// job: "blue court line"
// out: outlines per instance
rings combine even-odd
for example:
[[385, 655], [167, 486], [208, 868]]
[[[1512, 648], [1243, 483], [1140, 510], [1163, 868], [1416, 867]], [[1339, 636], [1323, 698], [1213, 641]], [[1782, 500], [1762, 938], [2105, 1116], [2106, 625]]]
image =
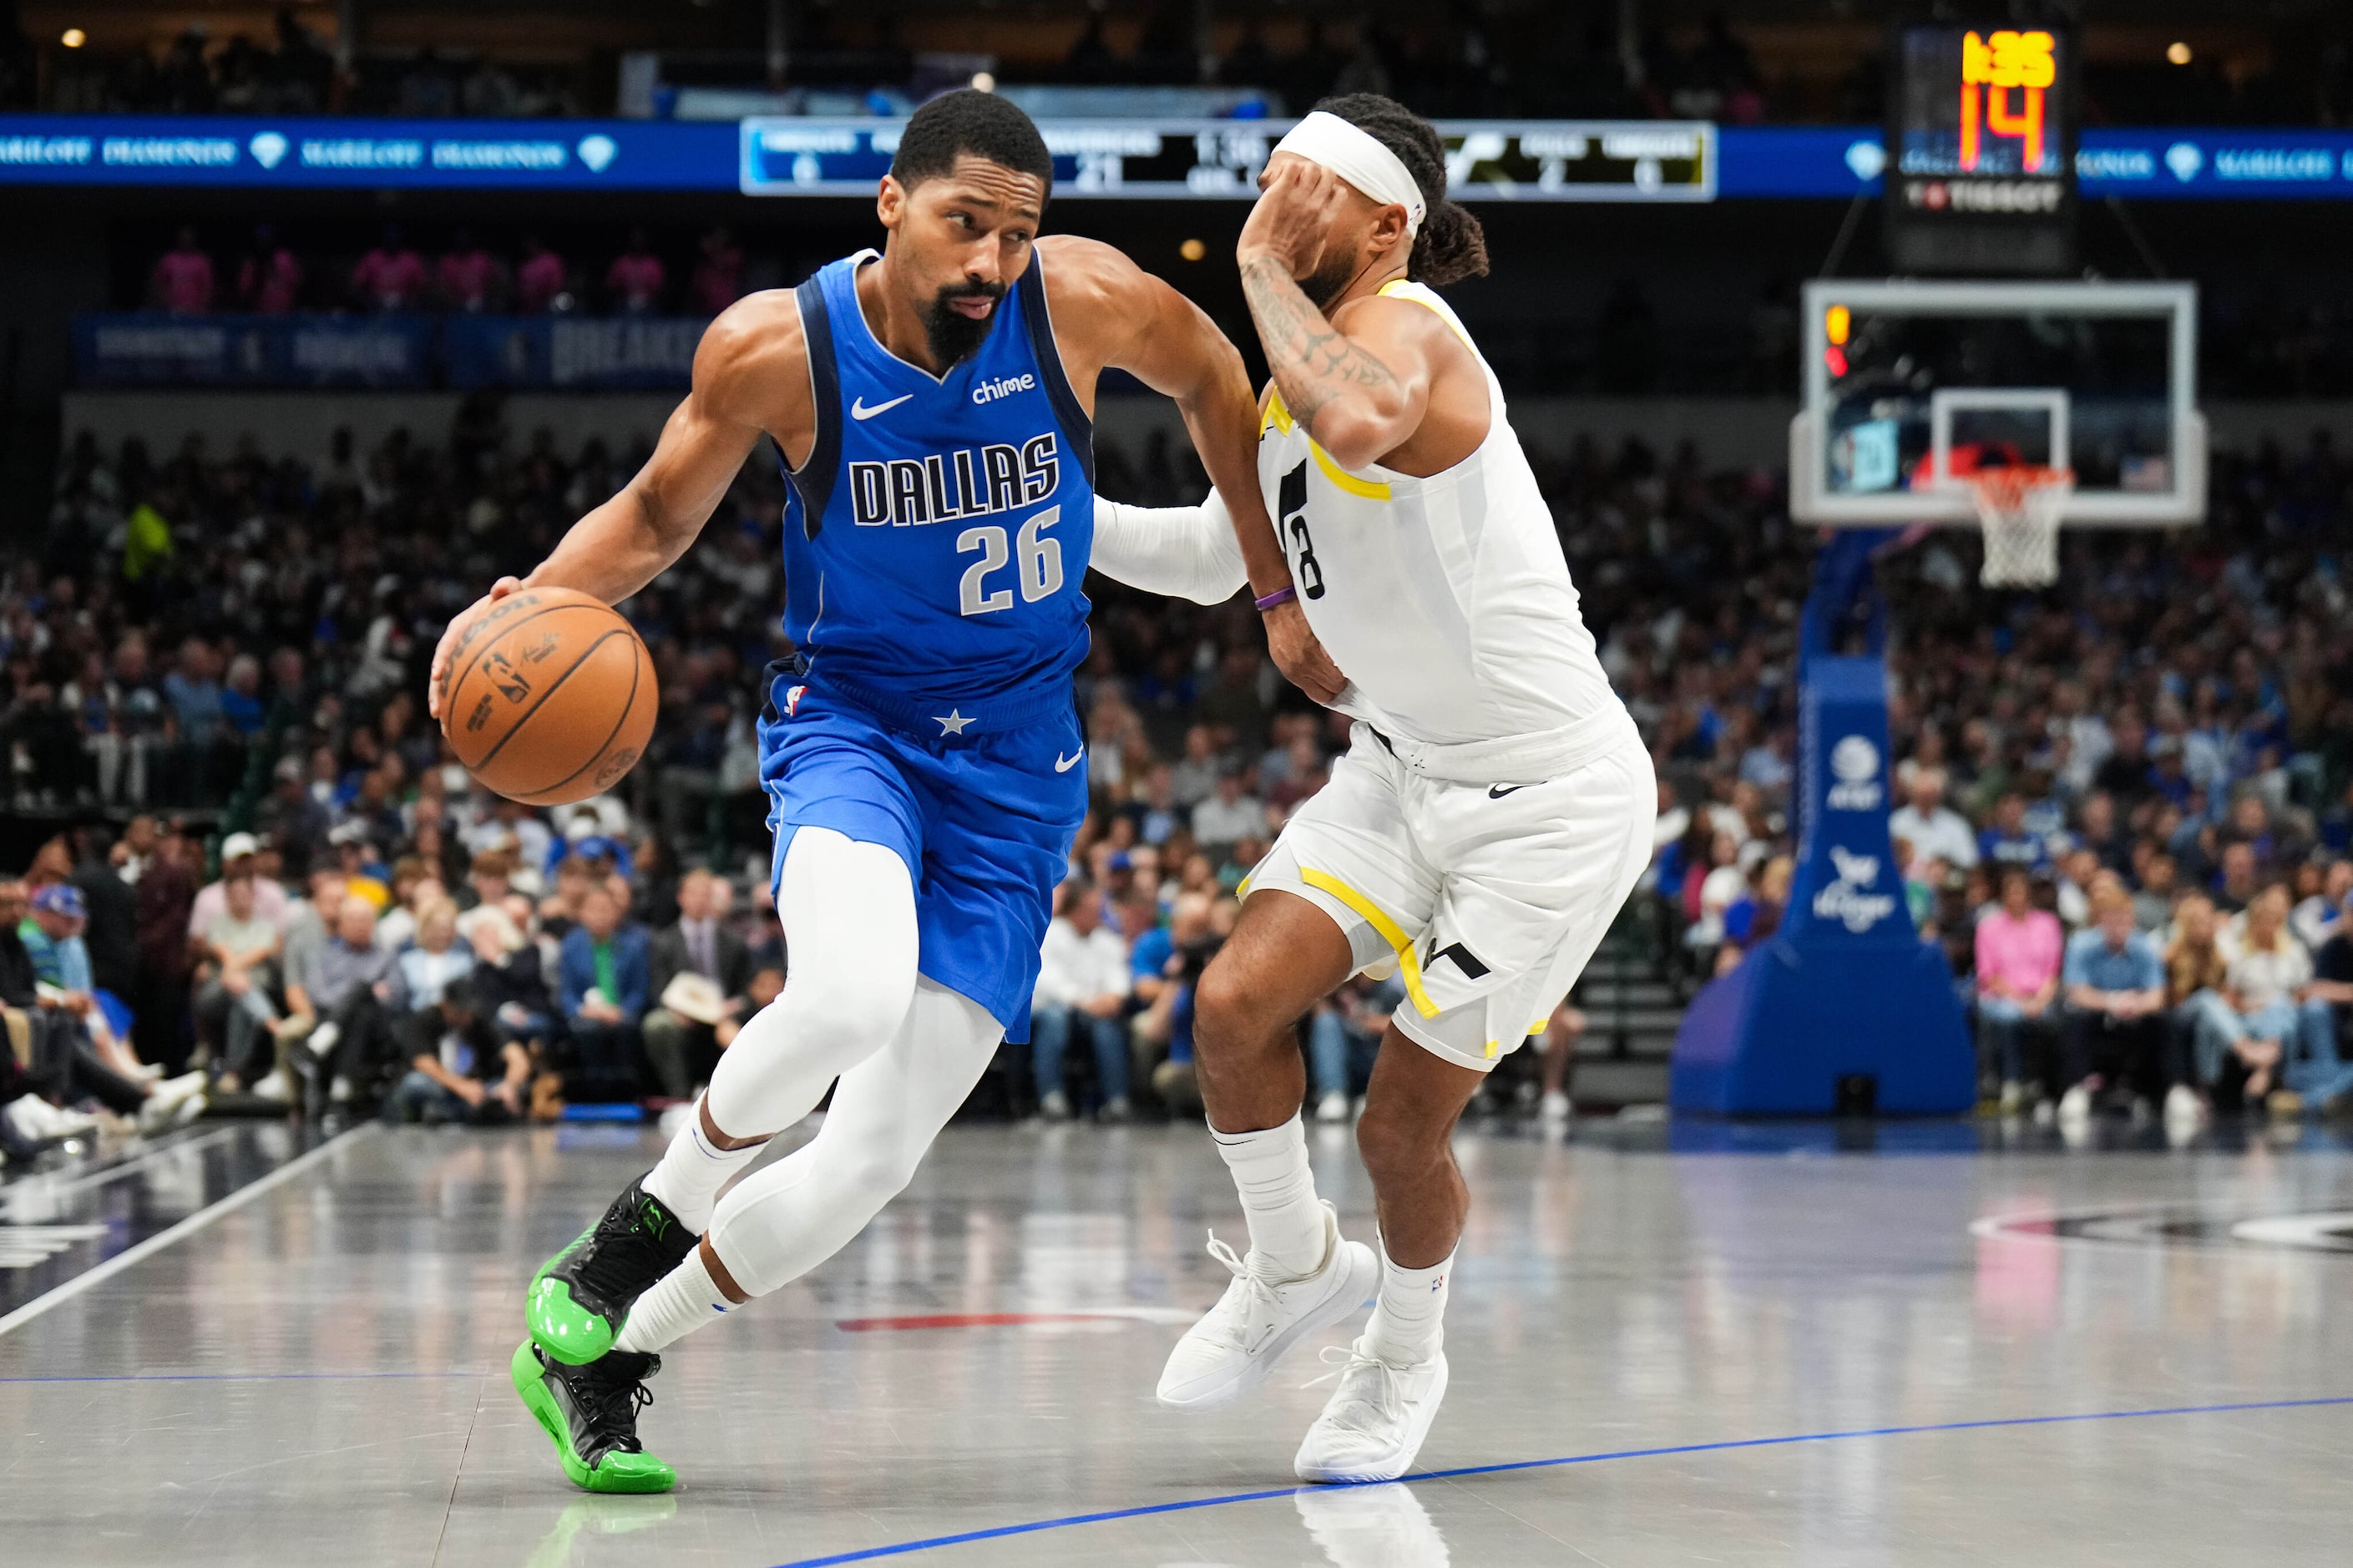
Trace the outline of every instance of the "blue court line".
[[[2353, 1405], [2353, 1395], [2331, 1397], [2019, 1417], [1827, 1432], [1577, 1455], [1413, 1473], [1388, 1486], [1620, 1460], [1717, 1452], [1862, 1438], [2140, 1418]], [[827, 1568], [973, 1542], [1097, 1523], [1283, 1498], [1299, 1492], [1331, 1489], [1324, 1487], [1286, 1487], [1095, 1512], [963, 1532], [787, 1562], [777, 1568]]]
[[0, 1377], [0, 1385], [24, 1384], [282, 1381], [313, 1381], [450, 1379], [470, 1379], [491, 1375], [488, 1373], [448, 1371], [366, 1371], [352, 1372], [111, 1374]]

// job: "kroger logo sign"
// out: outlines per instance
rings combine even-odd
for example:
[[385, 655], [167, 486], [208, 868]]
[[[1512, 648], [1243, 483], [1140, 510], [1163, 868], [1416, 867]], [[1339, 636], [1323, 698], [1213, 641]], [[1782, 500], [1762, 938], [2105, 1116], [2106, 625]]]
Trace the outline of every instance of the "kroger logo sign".
[[1885, 795], [1879, 782], [1881, 757], [1876, 745], [1860, 734], [1850, 734], [1832, 746], [1829, 766], [1835, 781], [1827, 795], [1826, 805], [1832, 810], [1867, 812], [1880, 809]]
[[1897, 905], [1895, 895], [1873, 891], [1881, 867], [1877, 857], [1858, 855], [1833, 844], [1829, 851], [1839, 879], [1819, 889], [1811, 905], [1816, 918], [1841, 922], [1851, 934], [1867, 932], [1894, 914]]

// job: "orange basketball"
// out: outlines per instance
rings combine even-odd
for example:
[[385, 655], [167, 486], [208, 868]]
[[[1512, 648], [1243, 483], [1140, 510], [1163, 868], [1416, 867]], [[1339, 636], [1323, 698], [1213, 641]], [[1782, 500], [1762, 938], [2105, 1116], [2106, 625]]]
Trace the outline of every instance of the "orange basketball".
[[659, 703], [649, 653], [624, 618], [596, 597], [569, 588], [524, 589], [500, 601], [469, 628], [451, 654], [444, 677], [442, 724], [460, 761], [480, 783], [499, 795], [533, 805], [564, 805], [604, 792], [628, 773], [644, 751]]

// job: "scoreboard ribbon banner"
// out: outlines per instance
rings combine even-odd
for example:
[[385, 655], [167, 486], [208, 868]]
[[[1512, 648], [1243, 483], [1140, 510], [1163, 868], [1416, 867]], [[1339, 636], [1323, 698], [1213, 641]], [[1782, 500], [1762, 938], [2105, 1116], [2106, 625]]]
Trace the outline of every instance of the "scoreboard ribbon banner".
[[[902, 121], [769, 119], [737, 121], [298, 119], [243, 116], [94, 116], [0, 114], [0, 184], [145, 188], [694, 192], [871, 198]], [[1841, 199], [1881, 194], [1890, 158], [1880, 127], [1721, 127], [1699, 121], [1444, 121], [1453, 195], [1467, 201], [1704, 202], [1720, 199]], [[2082, 130], [2074, 166], [2084, 194], [2144, 199], [2353, 199], [2353, 132], [2341, 130]], [[1265, 156], [1289, 122], [1231, 121], [1046, 121], [1060, 195], [1116, 198], [1250, 198]], [[2004, 115], [2022, 115], [2014, 92]]]
[[[1451, 187], [1458, 197], [1561, 201], [1711, 201], [1716, 194], [1718, 129], [1707, 121], [1442, 121]], [[1291, 121], [1046, 121], [1039, 125], [1054, 160], [1056, 195], [1255, 199], [1257, 174]], [[904, 121], [821, 121], [776, 116], [741, 122], [741, 189], [752, 195], [871, 195], [894, 153]]]

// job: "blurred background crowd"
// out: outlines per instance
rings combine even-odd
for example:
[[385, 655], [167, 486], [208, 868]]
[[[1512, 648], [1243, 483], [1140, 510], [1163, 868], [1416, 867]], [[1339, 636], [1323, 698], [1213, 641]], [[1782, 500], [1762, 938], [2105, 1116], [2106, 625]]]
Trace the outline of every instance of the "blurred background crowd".
[[[341, 436], [312, 462], [74, 440], [58, 469], [47, 548], [14, 554], [0, 583], [0, 749], [16, 880], [0, 889], [0, 996], [27, 1037], [16, 1099], [148, 1121], [211, 1110], [492, 1119], [689, 1097], [744, 1016], [775, 994], [787, 961], [767, 905], [768, 846], [754, 735], [758, 671], [778, 653], [780, 483], [771, 458], [748, 463], [692, 552], [625, 609], [655, 654], [664, 707], [647, 760], [609, 797], [547, 813], [488, 797], [447, 757], [419, 699], [440, 623], [500, 572], [526, 569], [643, 456], [505, 429], [495, 400], [480, 399], [438, 443], [398, 433], [371, 451]], [[2208, 524], [2179, 534], [2070, 536], [2061, 586], [2036, 596], [1980, 590], [1971, 534], [1948, 532], [1884, 552], [1876, 575], [1893, 607], [1898, 847], [1915, 916], [1978, 1012], [1989, 1104], [2081, 1117], [2106, 1093], [2120, 1106], [2328, 1103], [2345, 1093], [2335, 1036], [2353, 980], [2340, 923], [2353, 862], [2353, 610], [2339, 563], [2353, 517], [2353, 466], [2317, 436], [2307, 447], [2217, 457]], [[1093, 578], [1095, 649], [1078, 683], [1095, 800], [1048, 944], [1034, 1045], [1008, 1048], [980, 1095], [995, 1112], [1110, 1118], [1191, 1108], [1189, 984], [1234, 919], [1233, 890], [1289, 812], [1323, 784], [1345, 728], [1277, 679], [1246, 603], [1206, 608], [1148, 598]], [[1657, 860], [1619, 937], [1685, 993], [1771, 935], [1789, 890], [1796, 625], [1816, 541], [1788, 522], [1779, 478], [1631, 444], [1539, 452], [1537, 467], [1604, 663], [1652, 745], [1662, 777]], [[1319, 1114], [1346, 1117], [1393, 996], [1355, 981], [1303, 1028]], [[1188, 451], [1103, 446], [1104, 493], [1152, 505], [1194, 500], [1205, 487]], [[1493, 1103], [1566, 1111], [1561, 1072], [1584, 1019], [1568, 1007], [1495, 1088]], [[2104, 967], [2102, 911], [2127, 913]]]

